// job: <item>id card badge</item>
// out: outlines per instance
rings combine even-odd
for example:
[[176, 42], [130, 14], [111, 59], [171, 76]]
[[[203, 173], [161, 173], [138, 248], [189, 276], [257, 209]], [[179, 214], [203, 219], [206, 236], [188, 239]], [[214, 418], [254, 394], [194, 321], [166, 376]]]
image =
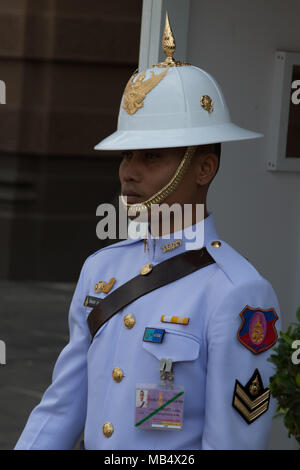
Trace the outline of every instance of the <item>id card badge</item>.
[[155, 430], [165, 430], [169, 431], [174, 430], [181, 430], [183, 425], [184, 391], [183, 387], [172, 384], [141, 384], [136, 384], [135, 409], [135, 427], [140, 429]]

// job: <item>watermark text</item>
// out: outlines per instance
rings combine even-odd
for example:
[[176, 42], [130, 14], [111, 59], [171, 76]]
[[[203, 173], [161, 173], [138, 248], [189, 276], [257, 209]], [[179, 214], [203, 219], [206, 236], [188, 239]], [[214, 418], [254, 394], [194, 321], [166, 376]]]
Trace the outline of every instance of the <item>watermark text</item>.
[[300, 364], [300, 340], [294, 340], [292, 344], [292, 349], [296, 349], [297, 350], [293, 352], [291, 359], [293, 364], [296, 365]]
[[115, 206], [108, 203], [101, 204], [97, 207], [96, 214], [102, 219], [97, 223], [96, 230], [96, 234], [98, 238], [102, 240], [109, 239], [113, 240], [129, 238], [135, 240], [142, 238], [156, 238], [171, 239], [174, 232], [177, 238], [185, 238], [187, 248], [204, 243], [204, 228], [203, 224], [196, 227], [196, 224], [204, 219], [204, 204], [183, 204], [175, 203], [169, 206], [168, 204], [152, 204], [150, 209], [141, 211], [139, 207], [135, 205], [130, 206], [127, 213], [125, 209], [121, 198], [119, 196], [119, 207], [118, 214]]
[[293, 92], [291, 98], [292, 103], [296, 105], [298, 105], [300, 102], [300, 80], [294, 80], [292, 83], [292, 89], [296, 89], [297, 90]]
[[0, 104], [6, 104], [6, 85], [4, 81], [2, 80], [0, 80]]
[[6, 364], [6, 345], [4, 341], [2, 340], [0, 340], [0, 364], [2, 365]]

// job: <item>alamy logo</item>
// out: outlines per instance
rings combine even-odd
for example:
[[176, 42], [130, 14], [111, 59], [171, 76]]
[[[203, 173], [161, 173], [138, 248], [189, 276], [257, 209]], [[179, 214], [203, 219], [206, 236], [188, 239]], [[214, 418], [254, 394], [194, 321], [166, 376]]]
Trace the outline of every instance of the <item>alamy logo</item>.
[[[101, 217], [101, 220], [97, 223], [96, 232], [98, 238], [102, 240], [109, 239], [124, 239], [129, 238], [135, 240], [148, 237], [148, 226], [151, 225], [151, 238], [156, 238], [160, 236], [164, 239], [171, 239], [171, 223], [173, 223], [173, 228], [177, 238], [182, 238], [184, 236], [187, 241], [186, 245], [187, 249], [193, 246], [203, 243], [204, 237], [204, 225], [192, 228], [192, 224], [199, 222], [204, 219], [204, 204], [185, 204], [183, 205], [175, 203], [170, 206], [166, 204], [152, 204], [151, 209], [142, 212], [138, 207], [131, 206], [128, 210], [128, 218], [127, 213], [124, 209], [121, 197], [119, 197], [119, 211], [118, 215], [119, 221], [119, 234], [117, 238], [117, 214], [115, 206], [108, 203], [100, 204], [97, 208], [96, 215]], [[125, 196], [123, 199], [128, 200]]]
[[4, 365], [5, 363], [6, 365], [6, 345], [4, 341], [2, 340], [0, 340], [0, 364]]
[[292, 349], [296, 349], [296, 350], [292, 355], [292, 363], [295, 365], [299, 365], [300, 363], [300, 340], [295, 340], [292, 344]]
[[2, 80], [0, 80], [0, 104], [6, 104], [6, 85], [4, 81]]
[[300, 102], [300, 80], [294, 80], [292, 83], [292, 89], [297, 89], [292, 94], [291, 100], [293, 104], [298, 105]]

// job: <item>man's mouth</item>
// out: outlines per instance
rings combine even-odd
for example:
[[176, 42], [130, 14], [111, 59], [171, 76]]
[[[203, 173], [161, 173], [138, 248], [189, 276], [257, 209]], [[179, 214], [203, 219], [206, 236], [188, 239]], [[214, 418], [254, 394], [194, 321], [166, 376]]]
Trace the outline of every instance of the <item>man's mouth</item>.
[[143, 202], [144, 198], [139, 194], [133, 191], [124, 191], [122, 194], [123, 197], [126, 198], [126, 202], [129, 204], [134, 204], [138, 203]]

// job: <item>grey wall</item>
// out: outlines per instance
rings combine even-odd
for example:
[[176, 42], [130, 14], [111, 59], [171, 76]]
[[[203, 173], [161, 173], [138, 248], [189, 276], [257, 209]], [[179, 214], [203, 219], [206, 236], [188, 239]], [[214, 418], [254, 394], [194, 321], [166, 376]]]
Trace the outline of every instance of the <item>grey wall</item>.
[[[214, 212], [220, 236], [248, 258], [272, 284], [278, 296], [282, 311], [283, 329], [287, 328], [288, 323], [294, 320], [296, 308], [300, 305], [300, 210], [300, 173], [268, 172], [264, 169], [267, 155], [273, 74], [274, 54], [276, 50], [300, 51], [300, 34], [299, 30], [300, 4], [298, 0], [225, 0], [191, 0], [187, 59], [190, 63], [204, 69], [213, 75], [221, 86], [231, 112], [233, 123], [264, 133], [265, 138], [257, 140], [223, 144], [221, 167], [209, 194], [209, 209]], [[295, 441], [286, 437], [287, 433], [280, 422], [275, 421], [271, 440], [270, 448], [296, 448]]]

